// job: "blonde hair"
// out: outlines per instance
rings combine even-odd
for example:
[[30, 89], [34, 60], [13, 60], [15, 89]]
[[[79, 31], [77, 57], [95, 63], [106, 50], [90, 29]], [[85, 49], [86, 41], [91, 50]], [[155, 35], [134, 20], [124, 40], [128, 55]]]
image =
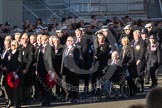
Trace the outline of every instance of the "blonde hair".
[[129, 37], [124, 36], [126, 37], [123, 37], [121, 40], [121, 44], [123, 40], [124, 42], [124, 39], [127, 43], [126, 42], [127, 46], [130, 42], [131, 41], [127, 38]]
[[11, 41], [11, 45], [14, 44], [16, 49], [17, 47], [18, 49], [18, 44], [16, 40], [12, 40], [14, 41]]

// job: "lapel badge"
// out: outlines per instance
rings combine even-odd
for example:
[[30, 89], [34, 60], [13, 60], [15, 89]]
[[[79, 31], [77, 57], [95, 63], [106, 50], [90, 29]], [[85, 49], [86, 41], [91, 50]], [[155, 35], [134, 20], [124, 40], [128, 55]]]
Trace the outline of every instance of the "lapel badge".
[[137, 49], [135, 50], [139, 50], [140, 48], [140, 46], [138, 44], [135, 48]]

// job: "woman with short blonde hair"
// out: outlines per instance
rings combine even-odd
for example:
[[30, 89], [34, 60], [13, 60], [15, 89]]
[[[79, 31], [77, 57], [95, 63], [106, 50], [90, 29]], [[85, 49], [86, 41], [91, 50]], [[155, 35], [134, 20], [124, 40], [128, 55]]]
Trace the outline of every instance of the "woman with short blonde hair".
[[124, 37], [121, 39], [122, 47], [122, 48], [120, 52], [120, 56], [121, 62], [123, 69], [126, 74], [128, 84], [130, 88], [130, 96], [135, 95], [137, 91], [137, 88], [133, 79], [137, 77], [138, 75], [135, 67], [136, 67], [134, 59], [134, 54], [132, 49], [129, 43], [130, 43], [128, 37]]
[[18, 44], [16, 40], [12, 40], [14, 41], [11, 41], [11, 48], [13, 45], [16, 50], [18, 48]]
[[130, 42], [128, 38], [129, 37], [123, 37], [121, 40], [122, 45], [124, 41], [127, 46]]
[[[19, 79], [20, 83], [21, 81], [20, 75], [21, 76], [22, 76], [20, 72], [18, 70], [18, 66], [19, 68], [20, 64], [18, 60], [19, 53], [18, 48], [18, 44], [16, 40], [12, 40], [14, 41], [11, 41], [11, 51], [8, 58], [8, 67], [7, 69], [8, 73], [7, 73], [8, 75], [12, 74], [13, 76], [13, 78], [14, 80]], [[7, 106], [6, 107], [8, 108], [12, 106], [14, 106], [14, 101], [16, 104], [16, 108], [19, 107], [17, 108], [21, 107], [21, 92], [20, 92], [22, 88], [21, 83], [18, 84], [18, 86], [12, 88], [12, 86], [11, 88], [8, 82], [5, 87], [9, 102]]]

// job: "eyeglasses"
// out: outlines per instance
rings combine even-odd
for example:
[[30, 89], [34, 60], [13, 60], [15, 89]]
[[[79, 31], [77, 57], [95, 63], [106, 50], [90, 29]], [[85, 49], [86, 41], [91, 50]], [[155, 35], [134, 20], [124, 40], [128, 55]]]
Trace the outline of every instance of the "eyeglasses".
[[11, 44], [11, 46], [16, 46], [13, 44]]

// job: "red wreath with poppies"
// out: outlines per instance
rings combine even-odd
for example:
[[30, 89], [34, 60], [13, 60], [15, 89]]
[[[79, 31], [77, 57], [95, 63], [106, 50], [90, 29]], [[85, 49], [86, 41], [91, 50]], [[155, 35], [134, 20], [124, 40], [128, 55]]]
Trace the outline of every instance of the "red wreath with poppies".
[[50, 79], [50, 74], [48, 72], [46, 75], [46, 85], [49, 87], [54, 87], [56, 85], [56, 81], [58, 77], [55, 71], [54, 74], [55, 75], [53, 80]]
[[20, 79], [18, 78], [15, 79], [13, 72], [10, 72], [7, 76], [7, 83], [9, 87], [13, 88], [17, 88], [18, 87], [20, 83]]

